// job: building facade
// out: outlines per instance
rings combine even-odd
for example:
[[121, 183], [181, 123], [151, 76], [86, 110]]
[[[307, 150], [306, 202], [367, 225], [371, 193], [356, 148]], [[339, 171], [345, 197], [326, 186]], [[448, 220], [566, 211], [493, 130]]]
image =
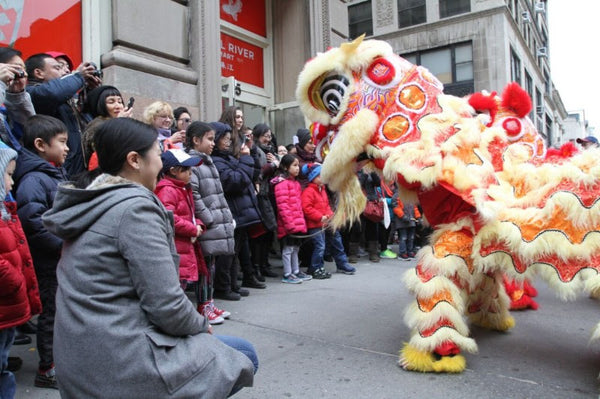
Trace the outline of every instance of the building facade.
[[530, 116], [550, 146], [563, 143], [563, 121], [567, 116], [559, 96], [552, 83], [548, 49], [547, 2], [537, 0], [54, 0], [42, 8], [23, 0], [7, 0], [5, 8], [0, 10], [11, 23], [1, 28], [1, 41], [24, 51], [24, 56], [43, 51], [66, 51], [76, 61], [94, 61], [103, 68], [105, 83], [115, 85], [127, 97], [136, 97], [135, 116], [140, 117], [144, 107], [156, 99], [165, 100], [174, 106], [185, 105], [191, 110], [194, 118], [209, 121], [218, 119], [224, 106], [235, 104], [242, 108], [249, 126], [265, 121], [270, 124], [280, 143], [289, 143], [296, 130], [306, 124], [295, 99], [296, 79], [306, 60], [331, 46], [336, 46], [363, 33], [368, 37], [387, 41], [399, 55], [428, 68], [444, 83], [446, 93], [464, 95], [480, 90], [499, 91], [510, 81], [517, 81], [530, 93], [534, 106]]

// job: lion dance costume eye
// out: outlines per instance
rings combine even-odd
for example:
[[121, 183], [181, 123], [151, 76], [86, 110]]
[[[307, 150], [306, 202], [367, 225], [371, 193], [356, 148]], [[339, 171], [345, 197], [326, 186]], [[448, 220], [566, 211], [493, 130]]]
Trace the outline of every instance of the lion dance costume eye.
[[320, 98], [324, 106], [332, 117], [336, 116], [340, 110], [342, 102], [349, 86], [349, 81], [345, 76], [337, 74], [332, 74], [325, 77], [321, 85], [319, 93], [320, 94]]
[[[515, 322], [509, 312], [510, 300], [504, 287], [534, 295], [525, 282], [534, 276], [545, 278], [566, 300], [583, 291], [600, 292], [600, 179], [600, 149], [590, 149], [580, 152], [571, 144], [547, 151], [544, 141], [527, 115], [532, 110], [528, 94], [516, 84], [509, 84], [500, 96], [495, 93], [476, 93], [464, 99], [444, 94], [442, 84], [425, 68], [411, 64], [397, 55], [387, 43], [373, 40], [365, 41], [361, 38], [320, 54], [307, 62], [299, 77], [296, 93], [302, 112], [309, 121], [319, 155], [324, 158], [321, 178], [338, 195], [338, 205], [333, 224], [338, 226], [358, 218], [364, 208], [365, 199], [355, 174], [358, 162], [366, 162], [386, 179], [398, 182], [400, 199], [405, 203], [419, 203], [428, 222], [434, 229], [430, 244], [418, 251], [416, 268], [406, 273], [404, 280], [416, 299], [407, 312], [405, 320], [413, 333], [400, 355], [400, 364], [406, 369], [427, 372], [460, 372], [467, 366], [462, 351], [475, 352], [478, 346], [469, 334], [468, 322], [503, 332], [513, 327]], [[600, 340], [600, 323], [592, 334], [592, 340]]]

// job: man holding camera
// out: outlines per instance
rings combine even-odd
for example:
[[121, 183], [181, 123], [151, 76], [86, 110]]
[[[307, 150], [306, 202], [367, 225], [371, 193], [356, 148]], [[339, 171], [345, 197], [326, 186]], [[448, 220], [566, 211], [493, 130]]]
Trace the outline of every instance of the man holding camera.
[[85, 170], [85, 165], [81, 142], [81, 136], [88, 119], [82, 114], [76, 97], [84, 88], [93, 89], [101, 84], [101, 73], [93, 63], [87, 62], [83, 63], [70, 74], [66, 74], [66, 68], [51, 55], [46, 53], [31, 55], [25, 62], [26, 70], [29, 78], [27, 90], [30, 94], [32, 102], [37, 113], [55, 117], [64, 122], [68, 130], [68, 141], [69, 153], [64, 165], [70, 178]]
[[22, 126], [30, 116], [35, 115], [35, 111], [31, 101], [30, 96], [25, 90], [27, 79], [24, 62], [21, 57], [21, 52], [13, 48], [5, 47], [0, 47], [0, 104], [4, 104], [0, 108], [0, 139], [18, 152], [21, 148], [20, 139], [22, 135]]

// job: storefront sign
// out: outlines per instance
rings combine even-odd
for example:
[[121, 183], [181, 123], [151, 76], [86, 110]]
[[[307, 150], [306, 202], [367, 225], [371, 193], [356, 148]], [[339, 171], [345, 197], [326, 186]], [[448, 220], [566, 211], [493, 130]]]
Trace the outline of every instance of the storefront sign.
[[221, 33], [221, 75], [224, 77], [234, 76], [236, 80], [257, 86], [264, 89], [264, 78], [263, 49], [259, 47], [223, 33]]
[[265, 0], [220, 0], [220, 18], [225, 21], [229, 22], [239, 27], [266, 38], [266, 13]]
[[47, 51], [58, 51], [68, 54], [75, 66], [81, 64], [82, 54], [82, 33], [81, 0], [63, 0], [41, 1], [19, 0], [0, 1], [0, 44], [4, 46], [10, 46], [21, 51], [24, 59], [34, 54]]

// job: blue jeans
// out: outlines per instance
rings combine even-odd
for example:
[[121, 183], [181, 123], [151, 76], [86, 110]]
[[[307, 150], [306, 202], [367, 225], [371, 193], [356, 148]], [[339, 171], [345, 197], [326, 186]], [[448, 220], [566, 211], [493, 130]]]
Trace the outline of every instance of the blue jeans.
[[219, 335], [214, 336], [225, 344], [241, 352], [249, 358], [253, 364], [254, 368], [254, 373], [256, 373], [258, 369], [259, 365], [257, 354], [252, 344], [248, 341], [242, 338], [237, 337], [233, 336]]
[[[215, 337], [228, 346], [241, 352], [248, 357], [251, 361], [253, 365], [255, 375], [258, 369], [259, 365], [258, 357], [255, 350], [252, 344], [248, 341], [242, 338], [231, 336], [219, 335], [215, 335]], [[244, 387], [241, 386], [234, 386], [228, 396], [232, 396]]]
[[5, 399], [10, 399], [14, 398], [16, 391], [16, 383], [14, 375], [9, 371], [7, 369], [9, 352], [14, 340], [16, 328], [14, 327], [10, 327], [12, 328], [0, 329], [0, 398]]
[[398, 228], [399, 242], [399, 250], [398, 254], [405, 254], [409, 252], [414, 252], [414, 240], [416, 227], [408, 227], [404, 228]]
[[311, 263], [311, 270], [315, 270], [324, 267], [324, 260], [325, 246], [328, 246], [338, 268], [343, 267], [349, 263], [343, 246], [341, 235], [338, 231], [332, 232], [329, 230], [323, 230], [319, 228], [308, 229], [308, 235], [316, 234], [312, 238], [314, 248]]

